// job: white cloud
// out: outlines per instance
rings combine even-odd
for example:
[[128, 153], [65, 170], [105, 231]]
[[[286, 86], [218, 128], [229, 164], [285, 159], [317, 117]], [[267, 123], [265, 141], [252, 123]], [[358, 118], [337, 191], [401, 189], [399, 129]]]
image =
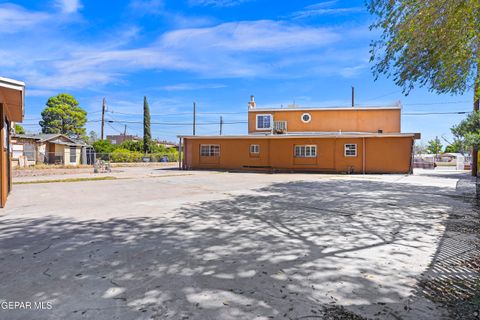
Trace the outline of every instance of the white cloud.
[[[178, 29], [160, 34], [150, 43], [134, 44], [141, 31], [137, 26], [128, 25], [98, 37], [88, 43], [70, 38], [66, 28], [55, 28], [59, 25], [52, 24], [53, 17], [41, 20], [47, 14], [40, 12], [28, 12], [20, 6], [9, 6], [10, 12], [26, 12], [36, 19], [35, 27], [27, 25], [34, 20], [24, 22], [26, 31], [17, 35], [9, 37], [12, 42], [10, 46], [0, 48], [0, 65], [5, 73], [26, 81], [30, 88], [37, 90], [84, 88], [95, 90], [105, 84], [128, 84], [128, 75], [132, 73], [147, 70], [154, 72], [169, 70], [187, 72], [204, 79], [242, 78], [257, 77], [299, 77], [306, 74], [338, 74], [351, 77], [353, 73], [349, 69], [364, 61], [344, 50], [332, 50], [333, 45], [340, 44], [351, 36], [348, 29], [311, 27], [283, 21], [261, 20], [219, 24], [214, 26]], [[166, 86], [162, 90], [195, 90], [199, 85], [187, 84]]]
[[289, 16], [293, 19], [302, 19], [314, 17], [318, 16], [346, 14], [366, 11], [364, 7], [346, 7], [342, 8], [334, 7], [338, 2], [334, 0], [335, 1], [330, 1], [322, 2], [315, 4], [307, 6], [302, 10], [293, 13], [293, 14]]
[[224, 88], [227, 86], [223, 84], [212, 83], [208, 84], [187, 83], [179, 83], [181, 84], [170, 85], [164, 86], [160, 88], [161, 90], [170, 91], [183, 91], [192, 90], [211, 89], [215, 89]]
[[318, 9], [328, 7], [330, 7], [334, 5], [339, 2], [336, 0], [331, 0], [333, 1], [328, 1], [320, 2], [315, 4], [311, 4], [311, 5], [305, 7], [305, 9]]
[[[287, 23], [271, 21], [245, 21], [237, 23], [225, 23], [214, 27], [185, 29], [168, 32], [159, 37], [155, 42], [148, 46], [130, 49], [124, 49], [119, 47], [92, 45], [87, 46], [76, 43], [65, 42], [55, 51], [57, 56], [38, 60], [43, 50], [38, 51], [33, 57], [24, 59], [30, 64], [23, 76], [27, 78], [29, 84], [42, 88], [66, 87], [71, 88], [121, 82], [125, 74], [132, 71], [149, 69], [156, 70], [175, 70], [193, 72], [205, 77], [237, 77], [264, 76], [271, 73], [271, 63], [263, 60], [263, 51], [278, 55], [291, 54], [305, 50], [324, 47], [338, 40], [339, 36], [334, 32], [327, 29], [295, 26]], [[24, 67], [25, 63], [17, 62]], [[122, 39], [118, 39], [119, 43], [123, 43]]]
[[186, 29], [170, 32], [164, 35], [161, 40], [168, 48], [201, 48], [205, 50], [251, 51], [295, 50], [316, 47], [321, 47], [332, 43], [339, 39], [339, 35], [330, 29], [298, 26], [287, 23], [268, 20], [262, 20], [258, 21], [245, 21], [233, 23], [225, 23], [214, 27], [204, 28]]
[[163, 0], [132, 0], [129, 5], [129, 8], [138, 12], [146, 14], [160, 14], [164, 12], [164, 4]]
[[56, 5], [60, 8], [62, 12], [68, 14], [75, 13], [81, 9], [83, 7], [80, 0], [56, 0]]
[[235, 6], [251, 0], [189, 0], [189, 4], [193, 6], [207, 6], [224, 7], [228, 7]]
[[341, 69], [340, 72], [341, 75], [346, 78], [352, 78], [356, 76], [362, 71], [367, 68], [368, 68], [368, 63], [363, 63], [356, 66], [350, 67], [346, 67]]
[[27, 88], [27, 90], [25, 90], [25, 93], [27, 97], [46, 97], [54, 95], [56, 92], [52, 90], [47, 90], [31, 89], [31, 90]]
[[20, 6], [12, 4], [0, 4], [0, 33], [15, 33], [35, 26], [49, 19], [50, 15], [45, 13], [39, 12], [35, 12], [29, 11]]

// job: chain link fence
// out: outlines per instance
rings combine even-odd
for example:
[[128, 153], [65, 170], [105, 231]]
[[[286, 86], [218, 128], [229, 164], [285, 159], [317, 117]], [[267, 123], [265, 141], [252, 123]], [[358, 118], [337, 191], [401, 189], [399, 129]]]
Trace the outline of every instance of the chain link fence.
[[62, 165], [67, 166], [90, 165], [94, 165], [99, 160], [111, 163], [157, 163], [178, 162], [179, 158], [178, 152], [174, 153], [170, 152], [164, 153], [145, 154], [138, 152], [115, 151], [111, 153], [96, 153], [93, 149], [79, 150], [75, 152], [65, 152], [61, 153], [57, 152], [37, 152], [27, 149], [29, 150], [15, 151], [12, 155], [12, 162], [14, 167], [25, 167], [37, 165]]
[[113, 152], [111, 153], [96, 153], [96, 159], [107, 161], [113, 163], [129, 163], [162, 162], [178, 162], [179, 158], [179, 153], [164, 153], [144, 154], [140, 152]]

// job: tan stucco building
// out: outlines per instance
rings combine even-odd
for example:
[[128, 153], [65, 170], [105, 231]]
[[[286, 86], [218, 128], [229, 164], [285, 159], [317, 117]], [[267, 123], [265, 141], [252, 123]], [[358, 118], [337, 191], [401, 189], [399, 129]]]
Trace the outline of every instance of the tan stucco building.
[[0, 201], [0, 207], [4, 207], [6, 203], [8, 195], [12, 188], [12, 165], [11, 160], [12, 148], [10, 139], [12, 126], [16, 122], [22, 122], [24, 117], [25, 84], [22, 82], [10, 79], [0, 77], [0, 113], [2, 120], [0, 123]]
[[69, 165], [92, 164], [94, 162], [93, 148], [81, 141], [76, 140], [62, 134], [36, 134], [32, 135], [24, 134], [16, 134], [12, 136], [12, 166], [25, 166], [39, 164], [54, 164]]
[[412, 156], [414, 140], [421, 138], [419, 133], [401, 133], [401, 106], [381, 107], [315, 108], [289, 108], [265, 109], [257, 108], [252, 96], [248, 111], [248, 135], [232, 136], [181, 136], [180, 140], [184, 151], [181, 163], [182, 169], [217, 169], [240, 170], [295, 171], [366, 173], [408, 173], [412, 171]]

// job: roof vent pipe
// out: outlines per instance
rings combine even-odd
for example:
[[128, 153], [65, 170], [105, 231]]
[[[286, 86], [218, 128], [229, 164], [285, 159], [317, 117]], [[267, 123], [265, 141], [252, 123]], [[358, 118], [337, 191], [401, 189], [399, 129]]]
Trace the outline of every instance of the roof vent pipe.
[[352, 91], [351, 96], [351, 102], [353, 108], [355, 105], [355, 90], [354, 86], [351, 87]]

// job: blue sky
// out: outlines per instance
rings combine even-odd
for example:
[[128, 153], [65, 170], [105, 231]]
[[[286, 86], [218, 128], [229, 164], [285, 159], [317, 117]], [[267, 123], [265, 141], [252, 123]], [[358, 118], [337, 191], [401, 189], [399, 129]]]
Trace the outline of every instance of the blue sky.
[[[88, 113], [88, 130], [101, 131], [99, 122], [102, 98], [106, 96], [108, 108], [107, 119], [119, 121], [140, 122], [144, 95], [149, 99], [152, 117], [152, 136], [172, 140], [179, 134], [191, 134], [191, 125], [171, 125], [191, 122], [192, 101], [197, 101], [198, 123], [197, 134], [216, 134], [219, 118], [223, 114], [225, 134], [246, 134], [246, 113], [249, 96], [255, 94], [258, 107], [273, 107], [295, 103], [307, 107], [349, 106], [351, 85], [355, 86], [357, 103], [361, 106], [389, 105], [401, 100], [404, 112], [445, 112], [470, 110], [472, 93], [468, 92], [463, 96], [436, 95], [418, 87], [405, 97], [392, 80], [383, 77], [374, 82], [369, 61], [369, 42], [380, 35], [368, 29], [372, 18], [365, 9], [363, 0], [314, 1], [232, 0], [161, 0], [101, 1], [90, 0], [0, 1], [0, 76], [26, 81], [27, 88], [25, 129], [32, 132], [40, 130], [37, 124], [48, 97], [64, 92], [73, 94]], [[451, 126], [462, 119], [464, 115], [405, 115], [402, 119], [402, 132], [421, 132], [424, 140], [443, 135], [449, 139]], [[106, 133], [123, 132], [122, 122], [106, 125]], [[127, 132], [135, 134], [142, 134], [142, 124], [127, 123]]]

